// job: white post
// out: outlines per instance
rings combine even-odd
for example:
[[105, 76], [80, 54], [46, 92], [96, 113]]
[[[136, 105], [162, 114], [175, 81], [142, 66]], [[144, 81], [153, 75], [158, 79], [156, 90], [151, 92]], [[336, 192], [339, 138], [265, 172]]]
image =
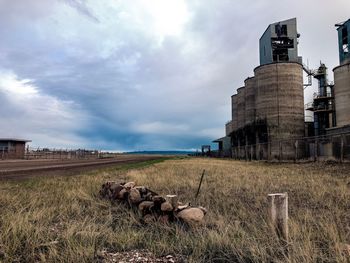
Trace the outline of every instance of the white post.
[[269, 210], [269, 218], [271, 226], [273, 229], [281, 239], [287, 242], [288, 242], [288, 194], [286, 193], [278, 193], [274, 194], [269, 194], [268, 196]]
[[165, 197], [166, 201], [167, 201], [171, 204], [174, 210], [176, 210], [178, 206], [178, 199], [177, 195], [166, 195], [166, 199]]

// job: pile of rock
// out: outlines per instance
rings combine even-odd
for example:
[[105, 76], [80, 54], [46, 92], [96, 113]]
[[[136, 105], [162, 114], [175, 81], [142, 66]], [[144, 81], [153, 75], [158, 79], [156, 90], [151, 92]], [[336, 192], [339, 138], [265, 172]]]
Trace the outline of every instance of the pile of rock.
[[182, 222], [191, 225], [195, 225], [202, 224], [207, 210], [203, 207], [193, 207], [189, 204], [184, 204], [178, 201], [177, 195], [168, 195], [164, 197], [159, 195], [153, 191], [143, 186], [136, 186], [135, 182], [122, 183], [112, 182], [107, 182], [101, 186], [100, 194], [103, 198], [107, 198], [113, 201], [119, 201], [127, 203], [132, 208], [139, 211], [142, 218], [142, 223], [149, 224], [153, 222], [160, 222], [167, 224], [170, 222]]

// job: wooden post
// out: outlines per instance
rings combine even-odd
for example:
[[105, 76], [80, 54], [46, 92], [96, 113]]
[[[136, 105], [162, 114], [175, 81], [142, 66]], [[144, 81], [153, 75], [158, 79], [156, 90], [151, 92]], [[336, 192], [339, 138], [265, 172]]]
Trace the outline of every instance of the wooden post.
[[268, 210], [269, 216], [269, 221], [273, 230], [278, 236], [280, 238], [284, 241], [288, 242], [288, 194], [286, 193], [278, 193], [274, 194], [269, 194], [268, 196], [269, 212]]
[[296, 140], [294, 145], [295, 147], [295, 160], [294, 160], [296, 164], [298, 157], [298, 140]]

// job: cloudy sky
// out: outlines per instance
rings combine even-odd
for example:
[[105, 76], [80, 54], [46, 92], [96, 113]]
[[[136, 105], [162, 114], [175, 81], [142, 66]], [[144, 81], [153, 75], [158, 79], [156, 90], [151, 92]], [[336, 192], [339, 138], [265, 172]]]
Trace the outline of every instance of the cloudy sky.
[[17, 137], [33, 139], [33, 146], [65, 147], [72, 148], [79, 147], [126, 151], [139, 150], [194, 149], [224, 135], [224, 123], [230, 119], [230, 96], [242, 85], [245, 78], [252, 75], [254, 67], [258, 66], [258, 39], [270, 23], [294, 17], [298, 18], [298, 30], [301, 34], [299, 50], [305, 61], [309, 61], [310, 68], [316, 68], [321, 60], [328, 66], [331, 80], [333, 78], [331, 69], [338, 64], [337, 36], [334, 24], [350, 18], [350, 0], [344, 0], [252, 0], [97, 0], [0, 0], [0, 116], [1, 126], [0, 137]]

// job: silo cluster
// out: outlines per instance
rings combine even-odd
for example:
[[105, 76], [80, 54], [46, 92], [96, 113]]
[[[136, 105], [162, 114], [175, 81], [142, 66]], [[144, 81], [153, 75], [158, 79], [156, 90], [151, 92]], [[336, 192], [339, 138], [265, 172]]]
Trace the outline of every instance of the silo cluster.
[[[278, 144], [265, 144], [269, 142], [276, 142], [285, 139], [304, 137], [304, 113], [303, 90], [303, 72], [302, 65], [296, 62], [280, 62], [260, 66], [255, 69], [255, 77], [245, 79], [245, 86], [238, 89], [237, 94], [231, 97], [238, 97], [232, 101], [232, 117], [237, 116], [237, 129], [232, 132], [235, 134], [233, 145], [240, 146], [249, 145], [254, 145], [252, 156], [267, 155], [269, 150], [271, 156], [275, 157], [279, 155], [279, 148]], [[294, 145], [288, 147], [284, 147], [284, 156], [294, 156]], [[258, 153], [256, 144], [261, 144], [259, 151]]]
[[[301, 157], [322, 154], [327, 157], [328, 152], [337, 152], [337, 142], [325, 137], [330, 136], [343, 136], [344, 132], [350, 133], [350, 20], [336, 25], [338, 32], [339, 51], [340, 65], [334, 68], [334, 84], [327, 81], [327, 67], [322, 63], [318, 70], [311, 70], [302, 63], [302, 58], [298, 56], [298, 38], [296, 18], [270, 24], [260, 39], [259, 43], [260, 49], [260, 65], [254, 69], [254, 76], [245, 79], [244, 86], [237, 89], [237, 93], [231, 96], [232, 118], [226, 125], [226, 138], [231, 140], [229, 147], [231, 151], [230, 156], [235, 158], [256, 159], [296, 159]], [[318, 92], [314, 94], [313, 102], [304, 106], [304, 88], [312, 84], [304, 84], [303, 74], [304, 70], [309, 78], [309, 83], [314, 78], [318, 80], [319, 87]], [[305, 122], [305, 110], [314, 111], [314, 121]]]

